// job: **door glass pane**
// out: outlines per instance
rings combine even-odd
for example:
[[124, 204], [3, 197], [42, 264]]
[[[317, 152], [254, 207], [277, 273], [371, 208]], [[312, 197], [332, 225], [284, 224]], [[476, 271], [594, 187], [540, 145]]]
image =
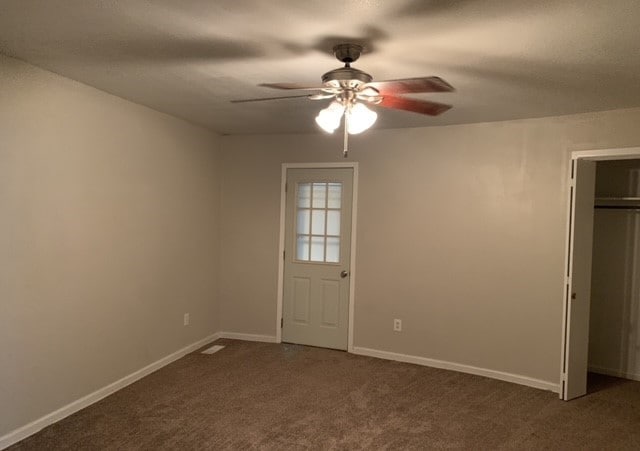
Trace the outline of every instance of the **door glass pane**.
[[313, 183], [313, 199], [312, 204], [313, 208], [326, 208], [326, 195], [327, 183]]
[[338, 263], [340, 260], [340, 238], [336, 237], [327, 237], [326, 242], [326, 262]]
[[328, 183], [328, 203], [327, 208], [341, 208], [341, 197], [342, 183]]
[[296, 240], [296, 260], [317, 262], [340, 263], [340, 245], [342, 194], [342, 182], [309, 182], [297, 184], [296, 213], [296, 224], [295, 228]]
[[311, 239], [311, 256], [310, 261], [321, 262], [325, 261], [324, 255], [324, 251], [325, 237], [320, 237], [312, 236]]
[[297, 260], [305, 261], [309, 261], [309, 236], [307, 235], [297, 236], [296, 257]]
[[297, 206], [301, 208], [309, 208], [311, 199], [311, 183], [302, 183], [298, 185], [298, 195]]
[[340, 236], [340, 210], [328, 210], [327, 213], [327, 235], [331, 235]]
[[309, 234], [310, 226], [310, 216], [311, 210], [307, 209], [299, 209], [297, 215], [297, 234]]
[[325, 210], [312, 210], [312, 235], [325, 235]]

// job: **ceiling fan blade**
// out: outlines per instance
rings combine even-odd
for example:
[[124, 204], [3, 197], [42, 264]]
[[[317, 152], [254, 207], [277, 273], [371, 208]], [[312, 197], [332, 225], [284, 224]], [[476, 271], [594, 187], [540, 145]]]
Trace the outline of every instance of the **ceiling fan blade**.
[[276, 100], [296, 98], [308, 98], [312, 97], [308, 94], [304, 94], [302, 95], [298, 95], [284, 96], [264, 98], [258, 98], [244, 99], [232, 100], [229, 102], [234, 103], [239, 103], [254, 102], [265, 101]]
[[257, 86], [267, 87], [275, 89], [288, 90], [321, 90], [326, 88], [323, 86], [311, 86], [303, 85], [295, 83], [262, 83]]
[[452, 106], [435, 102], [425, 101], [400, 97], [385, 95], [378, 105], [388, 108], [395, 109], [404, 110], [421, 114], [435, 116], [443, 113], [453, 107]]
[[308, 98], [311, 100], [322, 100], [326, 99], [333, 98], [337, 95], [329, 93], [328, 93], [324, 94], [314, 94], [308, 95]]
[[425, 77], [391, 80], [371, 82], [366, 85], [376, 88], [382, 94], [391, 94], [416, 93], [439, 92], [450, 92], [456, 90], [448, 83], [439, 77], [434, 76], [430, 77]]

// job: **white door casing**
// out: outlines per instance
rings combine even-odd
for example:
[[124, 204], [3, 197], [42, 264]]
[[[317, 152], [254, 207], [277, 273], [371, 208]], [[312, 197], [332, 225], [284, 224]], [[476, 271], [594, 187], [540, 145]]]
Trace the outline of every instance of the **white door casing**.
[[351, 247], [353, 184], [354, 168], [289, 168], [286, 172], [286, 196], [285, 205], [282, 325], [282, 341], [329, 348], [347, 350], [349, 346]]

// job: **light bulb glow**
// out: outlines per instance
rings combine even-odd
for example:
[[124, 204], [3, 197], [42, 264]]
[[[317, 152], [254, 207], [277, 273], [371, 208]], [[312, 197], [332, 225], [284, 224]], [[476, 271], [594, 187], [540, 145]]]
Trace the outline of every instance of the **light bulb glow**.
[[355, 103], [346, 114], [349, 114], [348, 129], [348, 134], [358, 134], [370, 128], [377, 120], [377, 113], [371, 110], [361, 103]]
[[345, 109], [343, 105], [336, 101], [333, 101], [328, 107], [324, 109], [319, 112], [315, 119], [316, 123], [325, 131], [329, 133], [332, 133], [339, 127], [341, 119]]

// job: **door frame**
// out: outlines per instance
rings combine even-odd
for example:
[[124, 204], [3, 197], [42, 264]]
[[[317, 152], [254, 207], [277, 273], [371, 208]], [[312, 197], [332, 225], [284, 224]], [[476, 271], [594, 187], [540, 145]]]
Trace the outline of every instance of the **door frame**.
[[348, 168], [353, 169], [353, 176], [350, 253], [349, 278], [349, 309], [348, 332], [348, 352], [353, 352], [354, 306], [356, 266], [356, 237], [358, 186], [358, 162], [346, 162], [342, 163], [283, 163], [281, 173], [280, 223], [279, 232], [278, 263], [277, 300], [276, 325], [276, 343], [282, 343], [282, 332], [281, 323], [283, 315], [284, 280], [285, 222], [287, 170], [292, 169], [327, 169]]
[[[575, 198], [575, 190], [573, 189], [575, 185], [574, 172], [577, 160], [603, 161], [608, 160], [640, 159], [640, 147], [628, 147], [624, 148], [616, 148], [596, 149], [571, 152], [571, 157], [568, 172], [568, 181], [566, 194], [568, 199], [567, 206], [565, 245], [565, 258], [563, 270], [564, 278], [564, 283], [562, 289], [562, 303], [563, 307], [561, 345], [560, 380], [560, 386], [559, 395], [560, 399], [566, 400], [565, 385], [567, 374], [565, 366], [567, 361], [567, 357], [570, 352], [568, 338], [571, 325], [568, 317], [569, 295], [570, 297], [569, 289], [571, 282], [571, 263], [573, 255], [573, 225]], [[576, 180], [580, 173], [575, 174]]]

